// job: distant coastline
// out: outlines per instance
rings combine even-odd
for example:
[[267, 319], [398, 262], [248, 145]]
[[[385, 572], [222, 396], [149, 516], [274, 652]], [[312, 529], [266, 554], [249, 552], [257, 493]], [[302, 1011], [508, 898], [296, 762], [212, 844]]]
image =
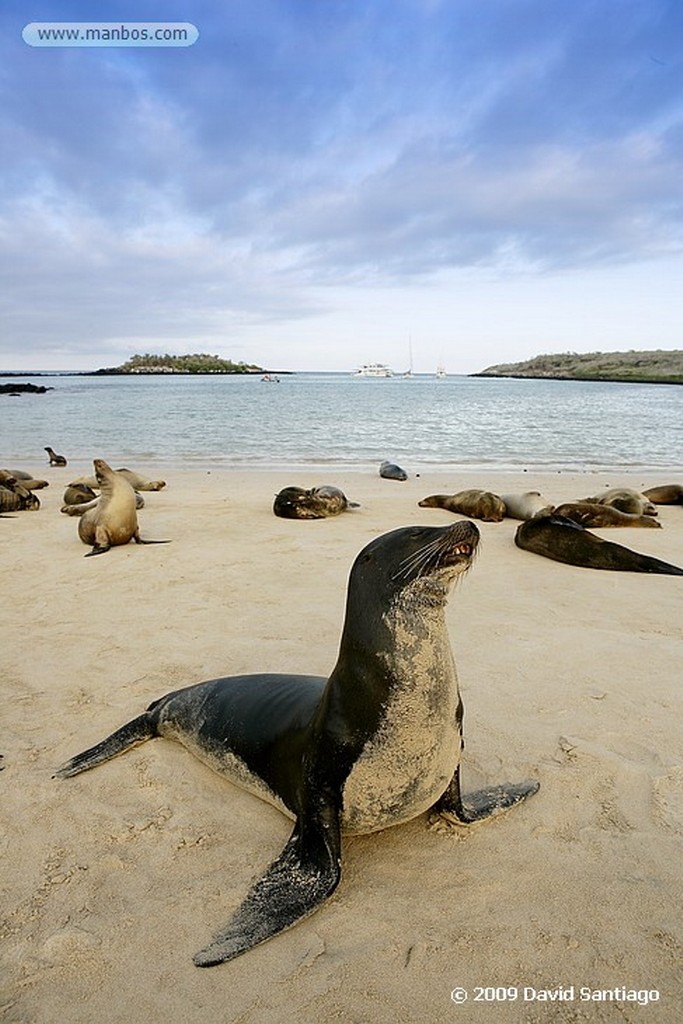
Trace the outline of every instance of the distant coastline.
[[623, 352], [568, 353], [539, 355], [529, 360], [516, 363], [493, 365], [480, 372], [468, 375], [474, 377], [497, 377], [501, 378], [595, 381], [616, 383], [683, 384], [683, 350], [668, 350], [640, 351], [632, 350]]

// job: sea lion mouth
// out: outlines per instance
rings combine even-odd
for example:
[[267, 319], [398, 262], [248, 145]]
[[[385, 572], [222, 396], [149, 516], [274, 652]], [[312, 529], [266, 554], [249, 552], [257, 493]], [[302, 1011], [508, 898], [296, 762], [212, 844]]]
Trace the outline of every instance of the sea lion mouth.
[[477, 551], [480, 536], [478, 528], [469, 519], [440, 530], [438, 535], [427, 542], [400, 562], [397, 571], [391, 579], [404, 581], [423, 578], [443, 569], [458, 568], [461, 572], [469, 568]]

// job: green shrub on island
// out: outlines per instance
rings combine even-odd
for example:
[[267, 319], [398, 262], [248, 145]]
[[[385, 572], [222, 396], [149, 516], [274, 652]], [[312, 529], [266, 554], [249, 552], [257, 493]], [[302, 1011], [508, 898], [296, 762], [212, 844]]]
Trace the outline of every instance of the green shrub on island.
[[631, 350], [623, 352], [562, 353], [540, 355], [528, 360], [516, 363], [494, 365], [472, 376], [562, 379], [644, 383], [683, 383], [683, 350], [664, 350], [642, 351]]
[[162, 355], [145, 353], [135, 355], [118, 367], [105, 368], [95, 371], [99, 374], [130, 374], [167, 373], [202, 374], [212, 373], [239, 374], [264, 373], [263, 369], [255, 364], [248, 364], [241, 361], [236, 363], [231, 360], [204, 353], [195, 353], [179, 356], [166, 354]]

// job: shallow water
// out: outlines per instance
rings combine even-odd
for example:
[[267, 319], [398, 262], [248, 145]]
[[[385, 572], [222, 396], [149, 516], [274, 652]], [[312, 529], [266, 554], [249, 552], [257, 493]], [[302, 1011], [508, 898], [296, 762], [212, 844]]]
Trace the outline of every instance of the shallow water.
[[277, 383], [263, 383], [259, 376], [27, 376], [13, 378], [55, 388], [45, 395], [0, 396], [2, 466], [44, 459], [46, 444], [73, 460], [110, 459], [118, 463], [255, 468], [313, 465], [368, 466], [389, 458], [410, 468], [583, 469], [657, 467], [681, 470], [683, 389], [678, 386], [471, 378], [455, 376], [440, 380], [428, 375], [405, 379], [360, 379], [344, 374], [284, 374]]

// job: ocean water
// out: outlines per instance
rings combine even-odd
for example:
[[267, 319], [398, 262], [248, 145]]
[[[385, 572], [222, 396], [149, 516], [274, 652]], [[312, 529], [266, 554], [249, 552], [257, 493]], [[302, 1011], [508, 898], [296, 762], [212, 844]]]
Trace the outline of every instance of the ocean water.
[[278, 383], [263, 383], [259, 376], [24, 376], [11, 378], [55, 388], [44, 395], [0, 396], [0, 466], [17, 466], [45, 459], [45, 444], [76, 462], [101, 457], [120, 465], [164, 465], [188, 468], [339, 466], [368, 467], [388, 458], [410, 469], [518, 469], [559, 470], [660, 468], [683, 472], [683, 386], [471, 378], [461, 376], [365, 379], [345, 374], [283, 374]]

